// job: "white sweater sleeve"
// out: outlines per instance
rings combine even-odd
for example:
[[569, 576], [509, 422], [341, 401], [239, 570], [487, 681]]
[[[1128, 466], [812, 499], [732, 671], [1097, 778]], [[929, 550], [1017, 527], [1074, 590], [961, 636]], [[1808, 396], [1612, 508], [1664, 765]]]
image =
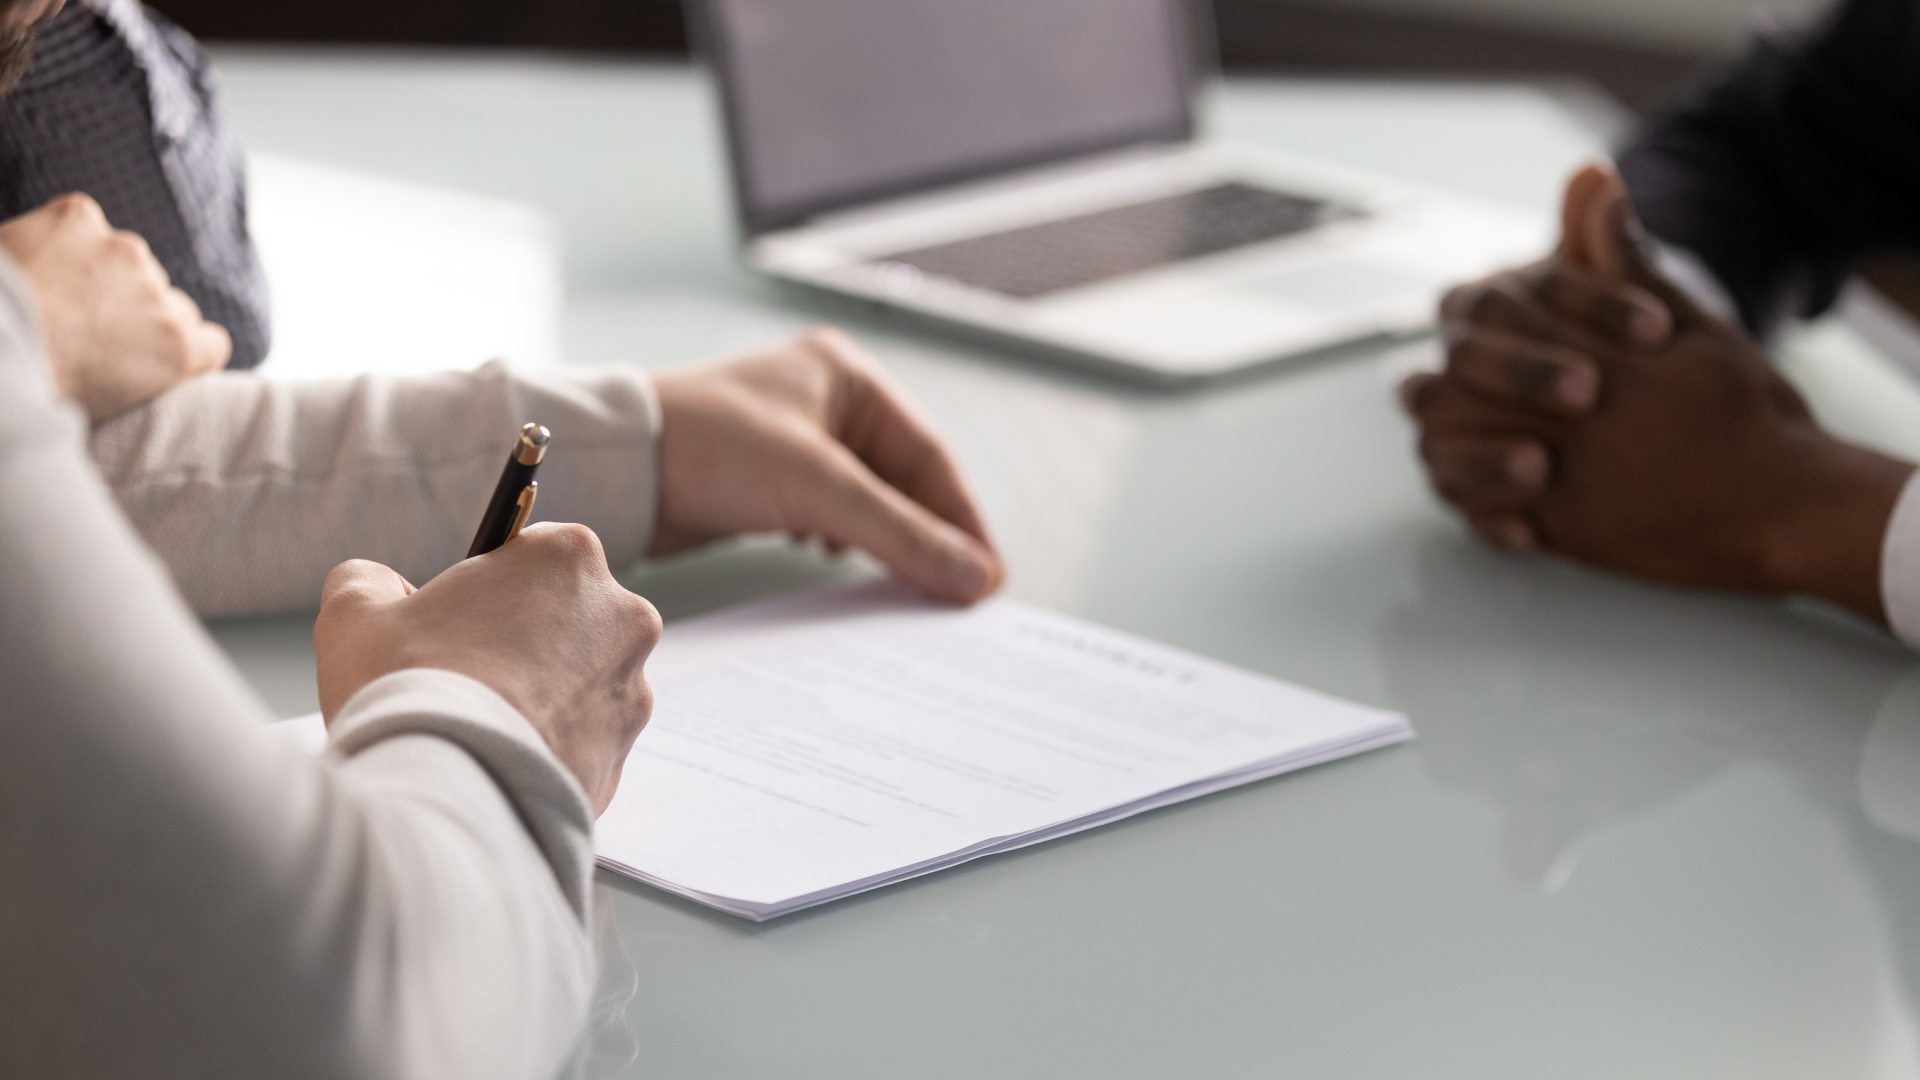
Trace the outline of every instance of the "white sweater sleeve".
[[586, 797], [515, 709], [478, 683], [446, 672], [407, 671], [366, 687], [336, 719], [331, 752], [314, 760], [266, 729], [267, 712], [202, 631], [89, 466], [79, 414], [53, 401], [37, 334], [10, 266], [0, 265], [0, 565], [7, 567], [0, 637], [0, 1076], [207, 1078], [237, 1077], [542, 1078], [553, 1075], [576, 1039], [592, 989], [592, 959], [583, 917], [591, 855]]
[[532, 419], [554, 430], [553, 450], [543, 468], [536, 519], [582, 522], [598, 533], [616, 570], [640, 560], [648, 543], [656, 514], [659, 408], [649, 377], [632, 368], [579, 369], [522, 375], [494, 362], [472, 372], [327, 380], [284, 380], [233, 372], [195, 380], [93, 431], [89, 450], [135, 528], [168, 566], [190, 605], [204, 616], [312, 609], [327, 571], [347, 558], [373, 558], [420, 584], [463, 557], [520, 425]]

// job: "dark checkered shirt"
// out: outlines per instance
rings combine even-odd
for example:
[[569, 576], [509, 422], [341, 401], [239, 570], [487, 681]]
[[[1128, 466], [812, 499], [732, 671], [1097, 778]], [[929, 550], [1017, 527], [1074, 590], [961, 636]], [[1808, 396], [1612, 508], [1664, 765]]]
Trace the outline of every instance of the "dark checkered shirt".
[[227, 130], [206, 54], [187, 33], [134, 0], [75, 0], [36, 33], [33, 67], [16, 91], [0, 103], [0, 218], [11, 218], [66, 193], [83, 192], [99, 201], [112, 225], [143, 235], [176, 284], [197, 302], [207, 318], [229, 330], [234, 344], [232, 367], [252, 367], [264, 357], [269, 342], [268, 291], [247, 227], [243, 159]]

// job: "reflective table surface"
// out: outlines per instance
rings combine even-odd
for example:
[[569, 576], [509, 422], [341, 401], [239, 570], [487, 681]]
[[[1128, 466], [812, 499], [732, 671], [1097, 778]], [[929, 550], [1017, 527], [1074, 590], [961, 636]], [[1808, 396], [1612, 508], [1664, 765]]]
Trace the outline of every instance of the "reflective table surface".
[[[847, 324], [928, 404], [968, 465], [1012, 564], [1011, 594], [1411, 716], [1419, 740], [756, 927], [601, 874], [602, 995], [574, 1072], [589, 1077], [925, 1077], [1702, 1078], [1859, 1080], [1920, 1075], [1914, 994], [1920, 975], [1920, 663], [1877, 632], [1812, 606], [1665, 591], [1479, 548], [1426, 496], [1391, 389], [1401, 370], [1432, 358], [1431, 344], [1368, 345], [1196, 393], [1156, 394], [770, 287], [735, 267], [710, 100], [685, 68], [518, 58], [225, 50], [220, 56], [236, 122], [255, 149], [517, 200], [549, 214], [562, 248], [561, 350], [570, 362], [668, 365], [765, 344], [823, 319]], [[1545, 212], [1564, 173], [1600, 145], [1588, 124], [1555, 97], [1514, 85], [1231, 80], [1209, 105], [1214, 133], [1379, 169]], [[1783, 362], [1831, 423], [1862, 439], [1920, 454], [1920, 391], [1844, 325], [1819, 326], [1783, 347]], [[628, 580], [673, 619], [864, 569], [753, 541], [635, 573]], [[314, 707], [307, 619], [219, 622], [214, 631], [273, 705], [289, 716]]]

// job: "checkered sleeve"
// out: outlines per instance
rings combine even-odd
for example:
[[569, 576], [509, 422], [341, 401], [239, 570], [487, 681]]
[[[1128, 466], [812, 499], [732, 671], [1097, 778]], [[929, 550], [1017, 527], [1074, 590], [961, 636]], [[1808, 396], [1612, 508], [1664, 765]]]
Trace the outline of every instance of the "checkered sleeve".
[[27, 212], [60, 195], [83, 191], [100, 203], [113, 225], [143, 235], [177, 286], [194, 299], [208, 319], [227, 328], [234, 341], [233, 367], [252, 367], [264, 358], [270, 341], [266, 283], [247, 226], [244, 160], [228, 132], [207, 56], [189, 34], [134, 0], [77, 0], [35, 33], [33, 66], [16, 91], [0, 102], [0, 219]]

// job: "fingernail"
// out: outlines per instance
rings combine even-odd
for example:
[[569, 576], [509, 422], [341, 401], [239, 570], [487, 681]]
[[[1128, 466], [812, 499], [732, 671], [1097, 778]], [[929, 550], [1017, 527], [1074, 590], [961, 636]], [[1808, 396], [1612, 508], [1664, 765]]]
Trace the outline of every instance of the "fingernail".
[[1524, 446], [1509, 454], [1506, 462], [1509, 479], [1528, 490], [1543, 486], [1547, 478], [1548, 462], [1545, 452], [1538, 446]]
[[1569, 367], [1561, 373], [1556, 382], [1556, 392], [1562, 404], [1569, 409], [1582, 413], [1594, 407], [1599, 390], [1599, 380], [1597, 372], [1589, 366]]

